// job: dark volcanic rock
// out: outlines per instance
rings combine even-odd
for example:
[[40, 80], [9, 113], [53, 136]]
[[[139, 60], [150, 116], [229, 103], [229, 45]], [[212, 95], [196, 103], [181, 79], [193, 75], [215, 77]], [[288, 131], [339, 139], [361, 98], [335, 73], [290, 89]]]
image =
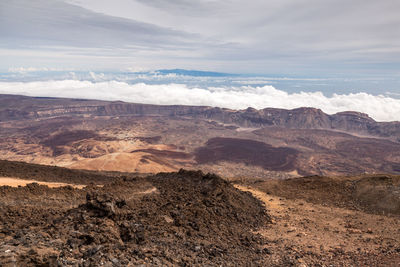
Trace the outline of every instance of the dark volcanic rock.
[[[121, 266], [132, 264], [191, 266], [218, 265], [231, 266], [246, 265], [250, 263], [260, 266], [267, 265], [266, 258], [261, 258], [263, 239], [257, 234], [253, 234], [256, 229], [267, 225], [270, 221], [263, 205], [249, 194], [235, 189], [231, 184], [212, 174], [182, 170], [177, 173], [165, 173], [145, 178], [118, 180], [103, 187], [88, 187], [82, 190], [73, 190], [74, 194], [80, 194], [83, 204], [70, 208], [68, 193], [63, 195], [60, 187], [54, 196], [54, 190], [43, 186], [33, 186], [25, 197], [30, 199], [29, 203], [15, 205], [5, 202], [0, 208], [1, 249], [14, 245], [12, 254], [17, 265], [30, 266], [59, 264], [63, 266], [96, 266], [100, 265]], [[40, 194], [49, 196], [58, 205], [57, 210], [48, 204], [44, 205], [42, 198], [32, 198], [37, 195], [34, 190], [40, 190]], [[24, 188], [5, 189], [1, 195], [2, 201], [25, 190]], [[137, 191], [143, 183], [151, 183], [157, 190], [150, 193]], [[0, 265], [10, 260], [0, 258]]]
[[198, 148], [196, 152], [196, 161], [201, 164], [218, 162], [219, 161], [226, 161], [238, 163], [244, 163], [250, 165], [256, 165], [268, 170], [283, 171], [289, 171], [293, 170], [295, 166], [295, 162], [298, 152], [297, 150], [290, 148], [276, 148], [262, 142], [247, 139], [225, 138], [217, 137], [219, 138], [214, 138], [207, 141], [206, 146]]
[[9, 177], [18, 177], [24, 179], [34, 179], [40, 181], [53, 181], [63, 182], [68, 181], [68, 183], [77, 184], [87, 184], [93, 182], [100, 184], [109, 181], [112, 174], [107, 175], [105, 174], [101, 174], [97, 172], [80, 170], [74, 170], [60, 167], [50, 166], [20, 162], [9, 161], [5, 160], [0, 160], [0, 176]]

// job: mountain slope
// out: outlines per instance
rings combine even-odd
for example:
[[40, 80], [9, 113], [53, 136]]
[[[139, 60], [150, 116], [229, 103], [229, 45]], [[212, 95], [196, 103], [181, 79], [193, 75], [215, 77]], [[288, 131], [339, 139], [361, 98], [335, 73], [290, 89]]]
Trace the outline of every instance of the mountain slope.
[[89, 100], [48, 98], [37, 98], [3, 95], [0, 99], [0, 159], [14, 160], [80, 169], [145, 173], [154, 173], [164, 171], [173, 171], [183, 168], [194, 168], [228, 177], [252, 176], [262, 178], [284, 178], [299, 175], [338, 175], [372, 173], [400, 173], [400, 165], [399, 122], [383, 123], [376, 122], [364, 114], [349, 112], [328, 115], [317, 109], [303, 108], [288, 110], [267, 108], [262, 110], [248, 109], [239, 111], [208, 107], [180, 106], [162, 106]]
[[241, 127], [262, 127], [277, 126], [287, 128], [310, 129], [324, 129], [342, 131], [357, 134], [389, 138], [395, 141], [400, 140], [400, 122], [376, 122], [366, 114], [351, 111], [338, 113], [333, 115], [329, 115], [318, 109], [312, 108], [299, 108], [291, 110], [268, 108], [258, 110], [251, 108], [244, 110], [236, 110], [199, 106], [178, 106], [180, 105], [166, 106], [129, 103], [121, 102], [113, 102], [89, 100], [50, 98], [35, 98], [22, 96], [4, 95], [0, 95], [0, 120], [2, 121], [51, 117], [55, 116], [80, 115], [111, 116], [124, 116], [128, 115], [141, 116], [154, 116], [185, 117], [214, 120], [222, 123], [235, 125]]

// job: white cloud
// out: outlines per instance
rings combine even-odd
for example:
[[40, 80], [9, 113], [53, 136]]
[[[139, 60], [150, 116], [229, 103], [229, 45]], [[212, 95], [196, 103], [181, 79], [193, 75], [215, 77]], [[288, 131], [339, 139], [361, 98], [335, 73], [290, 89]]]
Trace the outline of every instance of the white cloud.
[[21, 82], [0, 82], [0, 93], [7, 94], [19, 94], [31, 96], [45, 96], [79, 98], [107, 100], [120, 100], [129, 102], [167, 105], [171, 104], [216, 106], [237, 109], [243, 109], [249, 107], [260, 109], [268, 107], [291, 109], [301, 107], [313, 107], [322, 109], [326, 113], [332, 114], [338, 112], [351, 110], [366, 113], [378, 121], [400, 121], [400, 100], [386, 96], [363, 93], [343, 94], [335, 94], [330, 97], [325, 96], [322, 92], [311, 92], [289, 93], [279, 90], [271, 86], [255, 87], [251, 86], [233, 87], [224, 88], [220, 87], [196, 88], [190, 88], [183, 84], [171, 84], [151, 85], [142, 83], [130, 84], [124, 82], [112, 81], [94, 83], [87, 81], [63, 80], [59, 81]]
[[53, 68], [41, 67], [43, 68], [29, 67], [10, 67], [8, 70], [8, 72], [13, 73], [20, 73], [22, 74], [31, 72], [52, 71], [63, 71], [66, 69]]
[[145, 67], [133, 66], [134, 67], [129, 67], [125, 68], [125, 71], [128, 72], [136, 73], [137, 72], [146, 72], [150, 71], [150, 69]]
[[277, 82], [268, 81], [268, 80], [257, 79], [255, 80], [234, 80], [231, 82], [235, 84], [246, 85], [260, 85], [264, 84], [265, 85], [275, 83]]

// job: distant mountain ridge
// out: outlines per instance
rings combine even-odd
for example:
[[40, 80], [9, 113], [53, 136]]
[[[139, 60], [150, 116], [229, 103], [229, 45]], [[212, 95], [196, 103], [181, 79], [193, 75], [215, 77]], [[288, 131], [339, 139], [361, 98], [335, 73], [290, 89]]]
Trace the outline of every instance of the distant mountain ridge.
[[231, 124], [238, 127], [253, 128], [260, 128], [272, 126], [295, 129], [321, 129], [341, 131], [356, 134], [388, 138], [394, 141], [400, 142], [400, 122], [377, 122], [364, 113], [349, 111], [328, 115], [319, 109], [302, 107], [290, 110], [271, 108], [260, 109], [248, 108], [244, 110], [236, 110], [207, 106], [157, 105], [130, 103], [119, 101], [107, 101], [55, 98], [41, 98], [13, 95], [0, 95], [0, 121], [51, 117], [58, 116], [92, 115], [97, 116], [155, 116], [186, 117], [216, 121], [225, 124]]
[[225, 77], [240, 76], [237, 74], [223, 73], [219, 72], [205, 71], [195, 70], [177, 69], [163, 69], [155, 71], [158, 73], [165, 74], [174, 74], [190, 76], [199, 77]]

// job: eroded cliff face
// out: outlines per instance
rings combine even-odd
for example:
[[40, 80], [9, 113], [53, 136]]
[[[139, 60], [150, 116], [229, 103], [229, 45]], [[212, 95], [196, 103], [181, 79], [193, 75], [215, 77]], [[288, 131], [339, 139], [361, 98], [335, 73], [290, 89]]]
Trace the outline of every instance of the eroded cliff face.
[[248, 108], [244, 110], [234, 110], [215, 107], [174, 105], [168, 106], [127, 103], [119, 101], [115, 102], [88, 100], [53, 98], [36, 98], [21, 96], [0, 95], [0, 121], [42, 118], [48, 117], [81, 115], [96, 116], [156, 116], [183, 117], [210, 120], [247, 128], [261, 128], [272, 126], [295, 129], [323, 129], [343, 131], [351, 133], [389, 138], [395, 141], [400, 141], [400, 122], [376, 122], [366, 114], [351, 111], [328, 115], [319, 109], [303, 107], [291, 110], [268, 108], [257, 110], [253, 108]]

